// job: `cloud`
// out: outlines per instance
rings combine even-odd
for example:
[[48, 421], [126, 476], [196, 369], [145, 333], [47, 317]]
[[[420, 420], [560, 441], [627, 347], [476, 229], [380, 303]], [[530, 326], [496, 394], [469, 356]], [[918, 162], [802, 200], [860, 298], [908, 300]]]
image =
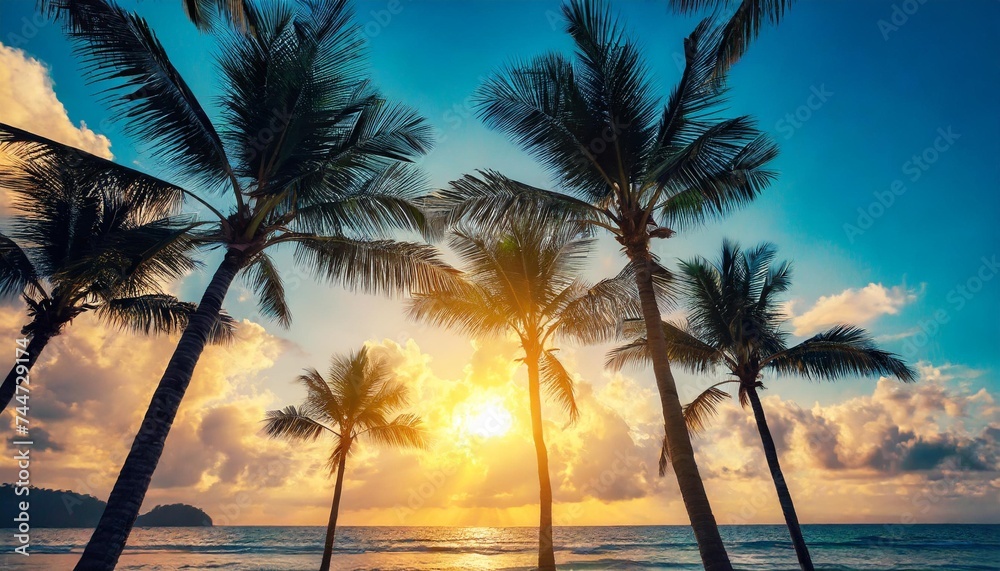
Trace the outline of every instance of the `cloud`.
[[53, 81], [46, 66], [40, 61], [27, 55], [23, 50], [0, 44], [0, 99], [5, 103], [0, 108], [0, 121], [35, 133], [111, 160], [110, 142], [108, 138], [93, 131], [82, 122], [77, 126], [69, 117], [67, 111], [56, 95]]
[[[989, 518], [989, 509], [1000, 497], [1000, 411], [990, 391], [973, 389], [986, 373], [955, 366], [921, 363], [920, 381], [909, 386], [884, 378], [867, 394], [828, 404], [807, 406], [765, 391], [763, 403], [802, 521], [891, 521], [908, 508], [923, 521], [964, 521]], [[409, 409], [424, 419], [432, 443], [427, 451], [385, 449], [361, 442], [349, 459], [341, 519], [349, 525], [530, 525], [537, 520], [538, 483], [524, 375], [516, 343], [510, 340], [476, 341], [468, 364], [454, 375], [441, 376], [434, 358], [412, 341], [368, 341], [370, 347], [388, 358], [412, 395]], [[270, 375], [276, 359], [290, 345], [253, 322], [243, 321], [233, 346], [206, 348], [171, 432], [143, 508], [180, 501], [204, 508], [219, 525], [322, 525], [328, 516], [333, 484], [328, 471], [329, 440], [306, 443], [267, 439], [259, 430], [266, 410], [299, 403], [304, 391]], [[107, 497], [158, 379], [176, 343], [176, 338], [130, 336], [106, 329], [90, 315], [83, 315], [47, 348], [34, 372], [31, 415], [39, 466], [36, 485]], [[543, 409], [557, 525], [685, 523], [684, 511], [672, 473], [661, 479], [656, 473], [662, 426], [657, 396], [648, 371], [636, 377], [602, 373], [592, 378], [577, 374], [580, 421], [569, 426], [566, 414], [550, 402]], [[710, 430], [694, 440], [697, 460], [717, 516], [724, 523], [782, 521], [752, 415], [732, 403], [722, 407]], [[482, 415], [499, 409], [508, 414], [509, 431], [485, 437], [471, 425], [490, 421]], [[19, 308], [0, 306], [0, 333], [12, 338], [24, 316]], [[305, 356], [302, 365], [325, 369], [326, 357]], [[576, 352], [568, 347], [560, 353], [571, 370], [576, 370]]]
[[[921, 506], [918, 520], [923, 522], [984, 520], [992, 516], [975, 506], [975, 502], [996, 504], [1000, 493], [991, 483], [1000, 473], [1000, 409], [987, 389], [973, 390], [971, 382], [980, 372], [949, 365], [919, 364], [920, 380], [912, 385], [885, 378], [878, 381], [871, 394], [808, 408], [766, 392], [762, 401], [785, 474], [804, 521], [896, 521], [913, 506], [914, 501]], [[724, 523], [780, 521], [780, 512], [769, 497], [773, 490], [753, 415], [730, 402], [698, 443], [711, 442], [698, 447], [709, 488], [721, 494], [717, 512]], [[843, 510], [842, 501], [849, 496], [859, 509]]]
[[[0, 122], [15, 126], [108, 159], [113, 158], [110, 141], [106, 136], [96, 133], [83, 122], [77, 125], [70, 119], [67, 110], [57, 97], [49, 70], [43, 62], [30, 56], [21, 49], [10, 47], [0, 43], [0, 102]], [[0, 214], [6, 214], [10, 207], [10, 198], [6, 192], [0, 192]], [[0, 153], [0, 163], [10, 163], [10, 157]]]
[[[870, 283], [862, 289], [848, 289], [838, 294], [820, 297], [812, 307], [803, 313], [792, 317], [795, 335], [802, 336], [813, 334], [826, 327], [842, 324], [865, 325], [881, 315], [896, 315], [903, 306], [916, 300], [916, 293], [902, 285], [888, 288], [881, 284]], [[792, 308], [790, 304], [786, 309], [790, 312]]]

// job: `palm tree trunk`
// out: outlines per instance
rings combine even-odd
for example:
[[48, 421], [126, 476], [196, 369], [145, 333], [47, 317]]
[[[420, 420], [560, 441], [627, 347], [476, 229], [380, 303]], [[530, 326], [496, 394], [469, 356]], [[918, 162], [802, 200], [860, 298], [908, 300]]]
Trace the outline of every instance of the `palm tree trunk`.
[[539, 356], [537, 352], [533, 352], [526, 355], [525, 361], [528, 369], [530, 407], [531, 411], [532, 430], [536, 454], [540, 493], [539, 547], [538, 554], [538, 571], [555, 571], [552, 522], [552, 491], [548, 466], [547, 452], [543, 434], [539, 372]]
[[644, 255], [630, 255], [633, 265], [645, 323], [647, 340], [662, 408], [670, 462], [677, 479], [684, 504], [694, 532], [705, 571], [732, 571], [732, 567], [723, 543], [697, 466], [667, 354], [667, 347], [662, 325], [662, 317], [658, 308], [647, 250]]
[[[24, 363], [15, 363], [6, 377], [2, 385], [0, 385], [0, 404], [2, 404], [1, 412], [5, 411], [16, 393], [17, 383], [17, 377], [22, 376], [17, 371], [19, 365], [25, 365], [29, 371], [33, 366], [37, 360], [41, 352], [54, 335], [39, 333], [33, 336], [26, 349], [26, 355], [27, 361]], [[28, 388], [31, 388], [29, 383]]]
[[193, 372], [216, 321], [227, 291], [245, 259], [243, 253], [236, 250], [229, 250], [213, 277], [188, 325], [185, 329], [152, 398], [145, 416], [109, 498], [101, 518], [76, 567], [75, 571], [109, 571], [114, 569], [138, 514], [164, 446], [165, 441], [191, 379]]
[[813, 571], [814, 567], [797, 518], [792, 499], [781, 469], [774, 441], [769, 430], [759, 396], [755, 388], [751, 387], [747, 392], [755, 417], [770, 472], [774, 482], [780, 504], [796, 553], [802, 571]]
[[336, 527], [342, 494], [342, 490], [347, 453], [345, 451], [341, 456], [339, 463], [334, 497], [326, 533], [323, 556], [320, 568], [320, 571], [329, 571], [331, 565], [333, 548], [335, 539]]

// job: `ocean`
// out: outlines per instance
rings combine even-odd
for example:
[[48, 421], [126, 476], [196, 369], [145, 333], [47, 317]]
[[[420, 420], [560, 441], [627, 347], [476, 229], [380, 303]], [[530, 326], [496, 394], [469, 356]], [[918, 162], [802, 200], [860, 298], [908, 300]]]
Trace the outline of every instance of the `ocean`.
[[[1000, 570], [1000, 525], [941, 525], [806, 525], [803, 529], [817, 569], [843, 571], [891, 570], [896, 571], [977, 571]], [[429, 570], [531, 570], [536, 548], [536, 530], [529, 528], [365, 527], [345, 527], [339, 530], [333, 568], [340, 570], [424, 571]], [[213, 528], [136, 528], [117, 569], [162, 571], [220, 569], [235, 571], [263, 570], [290, 571], [316, 569], [320, 559], [324, 529], [317, 527], [217, 527]], [[684, 526], [569, 527], [555, 528], [556, 558], [561, 570], [637, 569], [690, 570], [700, 569], [692, 532]], [[777, 571], [798, 569], [785, 526], [755, 525], [751, 526], [725, 526], [721, 529], [735, 567], [745, 571]], [[14, 530], [3, 530], [0, 569], [57, 571], [72, 568], [91, 532], [86, 529], [32, 529], [30, 557], [12, 554]]]

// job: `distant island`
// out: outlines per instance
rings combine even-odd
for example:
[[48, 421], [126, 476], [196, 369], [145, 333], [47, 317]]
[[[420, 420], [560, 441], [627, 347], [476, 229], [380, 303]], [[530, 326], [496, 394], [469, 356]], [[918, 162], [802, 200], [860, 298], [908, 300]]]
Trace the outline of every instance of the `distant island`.
[[[67, 490], [59, 490], [31, 487], [28, 495], [16, 496], [13, 484], [0, 484], [0, 528], [14, 527], [13, 520], [17, 516], [19, 502], [28, 500], [31, 526], [38, 528], [91, 528], [96, 526], [104, 510], [106, 503], [92, 496], [80, 494]], [[206, 512], [196, 507], [179, 503], [167, 505], [158, 505], [147, 513], [138, 516], [135, 526], [140, 527], [213, 527], [212, 518]]]

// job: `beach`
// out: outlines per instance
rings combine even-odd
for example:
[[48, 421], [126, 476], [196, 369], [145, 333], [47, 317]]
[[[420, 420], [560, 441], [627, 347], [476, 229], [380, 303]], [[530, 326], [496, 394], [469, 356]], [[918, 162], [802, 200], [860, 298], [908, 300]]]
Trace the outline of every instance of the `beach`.
[[[1000, 525], [807, 525], [803, 528], [817, 569], [843, 571], [981, 571], [1000, 570]], [[434, 570], [529, 570], [536, 555], [536, 530], [529, 528], [367, 527], [345, 527], [338, 531], [333, 570], [427, 571]], [[294, 571], [315, 569], [321, 556], [323, 527], [216, 527], [212, 528], [146, 528], [134, 530], [117, 569], [161, 571], [213, 569]], [[701, 569], [690, 529], [680, 526], [624, 526], [620, 527], [557, 527], [555, 531], [556, 559], [561, 570], [630, 569]], [[736, 569], [747, 571], [791, 571], [798, 568], [784, 525], [722, 526], [722, 532]], [[91, 531], [84, 529], [35, 529], [29, 557], [11, 555], [12, 534], [4, 534], [2, 568], [6, 569], [56, 571], [73, 567]]]

